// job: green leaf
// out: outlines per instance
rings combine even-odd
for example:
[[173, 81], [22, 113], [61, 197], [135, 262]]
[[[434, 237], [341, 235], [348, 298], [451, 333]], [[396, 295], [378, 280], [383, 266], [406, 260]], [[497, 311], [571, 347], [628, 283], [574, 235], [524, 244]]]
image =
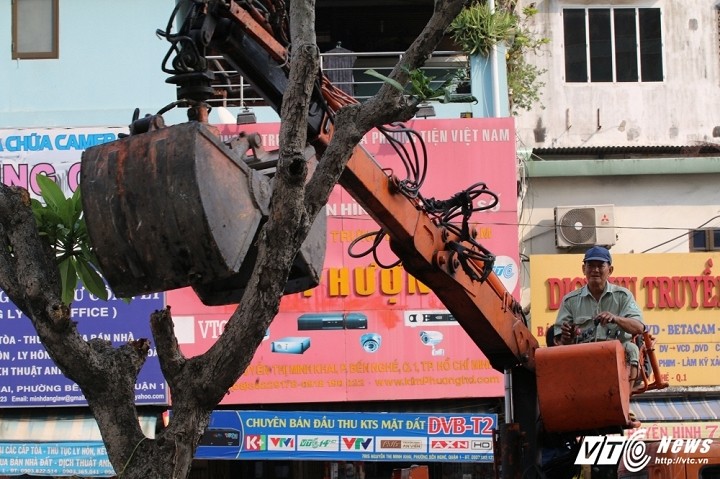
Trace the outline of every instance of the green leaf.
[[40, 218], [42, 214], [44, 207], [37, 199], [33, 198], [31, 200], [31, 208], [36, 221], [36, 223], [40, 224]]
[[71, 198], [66, 198], [58, 185], [51, 179], [44, 175], [36, 175], [36, 180], [41, 188], [41, 194], [49, 209], [57, 214], [61, 218], [61, 222], [67, 227], [71, 227], [74, 222], [73, 216], [74, 212], [74, 206]]
[[488, 55], [494, 45], [504, 41], [507, 47], [506, 53], [508, 92], [511, 112], [516, 115], [520, 110], [530, 110], [538, 105], [544, 109], [538, 92], [546, 84], [540, 79], [547, 71], [530, 64], [529, 59], [540, 52], [541, 46], [548, 44], [550, 40], [534, 33], [534, 28], [530, 28], [529, 19], [539, 13], [534, 3], [518, 12], [517, 1], [503, 0], [497, 2], [492, 13], [488, 2], [471, 1], [453, 21], [447, 31], [457, 45], [468, 55]]
[[44, 204], [36, 199], [31, 199], [31, 206], [41, 237], [54, 251], [60, 274], [63, 302], [69, 304], [73, 300], [75, 288], [80, 280], [89, 292], [101, 299], [108, 300], [108, 294], [101, 271], [95, 265], [99, 264], [91, 248], [82, 209], [81, 190], [77, 188], [71, 197], [66, 198], [59, 186], [50, 178], [44, 175], [36, 175], [36, 180], [41, 189], [41, 194], [46, 203]]
[[82, 203], [81, 198], [80, 187], [78, 186], [70, 199], [71, 204], [73, 212], [72, 217], [72, 222], [76, 224], [82, 215]]
[[81, 258], [78, 258], [76, 262], [77, 270], [80, 279], [88, 291], [99, 298], [104, 300], [108, 300], [108, 293], [104, 283], [101, 277], [92, 266], [88, 262]]
[[[95, 267], [94, 265], [98, 265], [99, 263], [94, 253], [86, 242], [80, 242], [80, 246], [81, 252], [80, 256], [88, 263], [89, 263]], [[96, 269], [100, 269], [96, 267]]]
[[376, 71], [371, 69], [364, 72], [366, 74], [382, 80], [393, 87], [402, 92], [404, 92], [404, 87], [397, 81], [379, 73]]
[[59, 268], [61, 280], [62, 290], [61, 298], [64, 304], [69, 306], [74, 298], [74, 293], [78, 278], [73, 258], [68, 258], [59, 263]]
[[65, 208], [66, 199], [60, 187], [50, 178], [44, 175], [38, 174], [35, 178], [41, 190], [41, 194], [46, 203], [53, 211], [58, 212]]

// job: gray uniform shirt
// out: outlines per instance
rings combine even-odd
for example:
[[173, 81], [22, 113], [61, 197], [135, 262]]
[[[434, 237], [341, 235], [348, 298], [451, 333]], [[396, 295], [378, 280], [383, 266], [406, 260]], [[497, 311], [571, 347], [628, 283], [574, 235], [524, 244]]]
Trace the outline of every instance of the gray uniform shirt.
[[574, 342], [579, 343], [611, 339], [617, 339], [624, 343], [632, 339], [632, 335], [619, 329], [617, 325], [612, 323], [604, 326], [594, 324], [593, 318], [603, 311], [608, 311], [617, 316], [636, 319], [642, 322], [642, 314], [631, 292], [625, 288], [608, 282], [601, 296], [600, 301], [596, 301], [588, 289], [587, 285], [564, 296], [560, 307], [554, 327], [554, 334], [557, 336], [561, 334], [561, 324], [571, 321], [579, 328], [580, 333]]

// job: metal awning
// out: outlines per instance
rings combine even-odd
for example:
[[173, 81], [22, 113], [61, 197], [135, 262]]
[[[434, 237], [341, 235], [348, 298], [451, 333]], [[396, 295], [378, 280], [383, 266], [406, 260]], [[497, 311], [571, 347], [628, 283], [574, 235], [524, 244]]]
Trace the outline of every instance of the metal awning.
[[[35, 411], [3, 411], [0, 415], [0, 441], [36, 443], [38, 442], [91, 441], [103, 442], [95, 418], [89, 413], [70, 414], [66, 413], [51, 414]], [[156, 415], [145, 415], [141, 414], [139, 420], [143, 433], [149, 438], [155, 438]]]
[[648, 400], [637, 400], [631, 401], [630, 408], [635, 414], [640, 421], [707, 421], [720, 420], [720, 398], [659, 398]]
[[[96, 422], [88, 412], [80, 413], [55, 413], [44, 410], [0, 411], [0, 476], [42, 475], [49, 476], [114, 477], [116, 474], [110, 462]], [[141, 414], [139, 420], [142, 429], [146, 436], [154, 438], [157, 415]]]

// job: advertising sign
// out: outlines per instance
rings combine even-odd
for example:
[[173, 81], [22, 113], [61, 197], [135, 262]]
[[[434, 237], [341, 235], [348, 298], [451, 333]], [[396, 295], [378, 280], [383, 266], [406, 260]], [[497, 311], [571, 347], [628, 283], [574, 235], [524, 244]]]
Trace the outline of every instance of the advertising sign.
[[5, 185], [20, 186], [28, 190], [36, 198], [40, 196], [40, 189], [35, 179], [38, 174], [43, 174], [54, 178], [65, 193], [74, 192], [79, 183], [82, 151], [92, 146], [116, 140], [119, 133], [128, 133], [128, 128], [104, 127], [100, 128], [50, 128], [0, 129], [0, 179]]
[[[86, 401], [76, 384], [68, 380], [53, 363], [40, 341], [29, 319], [0, 290], [0, 377], [4, 378], [0, 386], [0, 407], [73, 406], [85, 405]], [[27, 188], [36, 198], [40, 195], [35, 177], [38, 173], [54, 177], [66, 193], [73, 192], [78, 186], [82, 150], [93, 145], [115, 140], [119, 134], [128, 128], [69, 128], [0, 130], [0, 174], [3, 183]], [[134, 298], [129, 304], [113, 297], [106, 303], [80, 287], [76, 291], [71, 307], [71, 315], [81, 335], [87, 339], [99, 337], [118, 345], [141, 338], [151, 338], [149, 319], [151, 312], [164, 307], [164, 295], [154, 294]], [[141, 371], [136, 384], [136, 403], [141, 404], [167, 404], [168, 399], [158, 361], [151, 347], [151, 355]]]
[[0, 442], [0, 475], [26, 475], [100, 477], [116, 476], [108, 458], [106, 450], [102, 442], [74, 442], [52, 443], [6, 443]]
[[248, 459], [359, 461], [408, 461], [493, 462], [492, 430], [497, 427], [497, 414], [469, 414], [450, 415], [440, 414], [293, 412], [243, 411], [214, 411], [195, 455], [196, 459]]
[[[0, 407], [75, 406], [88, 404], [78, 386], [64, 376], [43, 347], [31, 322], [0, 290], [0, 375], [3, 379], [0, 389]], [[110, 341], [116, 346], [142, 338], [151, 338], [149, 319], [151, 312], [163, 308], [163, 294], [152, 294], [134, 298], [130, 303], [114, 298], [104, 301], [87, 292], [83, 286], [75, 290], [75, 299], [71, 306], [71, 316], [77, 323], [78, 331], [84, 339], [100, 338]], [[163, 377], [153, 347], [149, 357], [139, 374], [136, 384], [136, 404], [167, 404], [168, 400]]]
[[[374, 237], [362, 236], [380, 228], [348, 193], [338, 186], [333, 191], [326, 208], [328, 226], [325, 265], [318, 288], [284, 297], [278, 314], [248, 368], [224, 398], [221, 404], [242, 404], [335, 401], [477, 397], [494, 397], [503, 395], [503, 379], [434, 294], [399, 265], [383, 269], [379, 263], [391, 266], [397, 259], [390, 250], [386, 239], [380, 242], [377, 256], [355, 256], [373, 245]], [[517, 293], [518, 274], [515, 147], [512, 118], [460, 120], [419, 120], [408, 124], [424, 142], [427, 153], [427, 176], [421, 192], [426, 198], [446, 199], [480, 181], [499, 197], [499, 203], [487, 211], [474, 214], [471, 220], [478, 233], [478, 241], [497, 256], [495, 270], [510, 292]], [[167, 292], [167, 302], [171, 307], [181, 349], [186, 356], [202, 354], [217, 340], [236, 305], [206, 308], [189, 288]], [[362, 145], [373, 154], [380, 165], [404, 179], [405, 167], [398, 161], [395, 147], [377, 130], [367, 134]], [[259, 132], [267, 149], [277, 146], [278, 125], [257, 124], [249, 132]], [[391, 135], [399, 140], [406, 154], [414, 151], [400, 133]], [[487, 194], [476, 197], [475, 206], [489, 205], [493, 199]], [[237, 133], [236, 127], [223, 127], [228, 140]]]
[[[687, 422], [642, 422], [642, 428], [646, 430], [645, 440], [650, 441], [658, 441], [668, 437], [689, 439], [698, 438], [707, 438], [715, 440], [720, 440], [720, 422], [716, 421], [689, 421]], [[629, 437], [635, 431], [631, 430], [625, 430], [624, 435]]]
[[[614, 272], [609, 281], [628, 288], [633, 294], [642, 311], [645, 324], [657, 341], [655, 350], [664, 379], [672, 386], [717, 386], [717, 368], [720, 364], [720, 332], [717, 319], [720, 308], [720, 278], [713, 268], [720, 263], [720, 252], [701, 253], [635, 254], [613, 254]], [[548, 327], [553, 325], [563, 295], [583, 285], [585, 280], [581, 270], [583, 255], [532, 255], [531, 260], [531, 310], [533, 333], [542, 340]]]

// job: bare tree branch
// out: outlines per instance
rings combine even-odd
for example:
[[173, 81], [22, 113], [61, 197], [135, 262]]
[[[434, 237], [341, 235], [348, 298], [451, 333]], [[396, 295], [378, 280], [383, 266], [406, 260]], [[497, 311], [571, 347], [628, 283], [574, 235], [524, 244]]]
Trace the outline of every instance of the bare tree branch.
[[0, 284], [16, 306], [29, 316], [32, 303], [46, 299], [42, 292], [59, 296], [60, 287], [58, 275], [52, 276], [47, 266], [53, 259], [47, 257], [47, 250], [39, 240], [35, 222], [30, 206], [30, 197], [27, 190], [2, 184], [0, 188], [0, 219], [3, 230], [3, 250], [0, 256], [2, 277], [0, 277]]
[[[274, 188], [269, 218], [259, 235], [256, 265], [240, 305], [226, 325], [224, 333], [205, 355], [203, 370], [217, 378], [209, 394], [220, 399], [247, 367], [252, 356], [244, 353], [256, 350], [273, 318], [277, 313], [285, 283], [295, 256], [310, 227], [303, 203], [307, 166], [304, 155], [306, 140], [306, 121], [311, 92], [319, 71], [319, 52], [315, 45], [314, 30], [302, 21], [294, 21], [291, 33], [292, 44], [288, 88], [284, 94], [280, 138], [280, 157], [274, 181]], [[314, 0], [290, 2], [290, 17], [314, 22]]]
[[179, 349], [177, 339], [174, 333], [174, 327], [171, 315], [170, 306], [160, 311], [156, 311], [151, 315], [150, 322], [154, 340], [162, 372], [171, 388], [176, 388], [176, 377], [182, 370], [186, 362], [186, 358]]

